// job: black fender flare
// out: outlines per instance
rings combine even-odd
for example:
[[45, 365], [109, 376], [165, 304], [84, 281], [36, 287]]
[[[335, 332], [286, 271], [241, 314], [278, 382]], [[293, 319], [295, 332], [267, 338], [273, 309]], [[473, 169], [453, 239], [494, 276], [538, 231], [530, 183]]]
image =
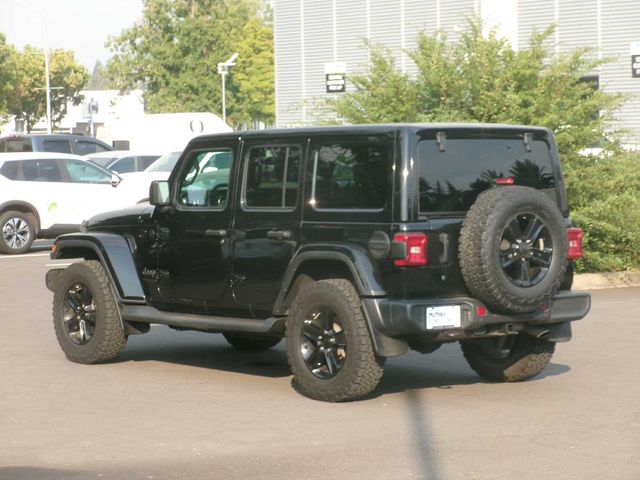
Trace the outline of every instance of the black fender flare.
[[63, 235], [56, 239], [51, 255], [51, 259], [82, 258], [87, 258], [82, 252], [88, 250], [94, 253], [105, 269], [112, 283], [112, 289], [118, 303], [146, 303], [146, 298], [128, 241], [125, 237], [115, 234], [95, 232], [97, 233], [75, 233]]
[[300, 248], [295, 254], [284, 275], [281, 290], [273, 308], [274, 315], [286, 315], [285, 300], [292, 286], [296, 274], [306, 261], [321, 260], [337, 261], [344, 264], [350, 272], [355, 286], [362, 299], [362, 308], [376, 354], [382, 357], [389, 357], [405, 354], [409, 346], [406, 341], [390, 337], [380, 332], [376, 326], [381, 323], [374, 318], [381, 313], [371, 308], [368, 301], [373, 298], [386, 296], [386, 292], [383, 286], [376, 278], [374, 269], [365, 248], [359, 245], [329, 244], [311, 244]]

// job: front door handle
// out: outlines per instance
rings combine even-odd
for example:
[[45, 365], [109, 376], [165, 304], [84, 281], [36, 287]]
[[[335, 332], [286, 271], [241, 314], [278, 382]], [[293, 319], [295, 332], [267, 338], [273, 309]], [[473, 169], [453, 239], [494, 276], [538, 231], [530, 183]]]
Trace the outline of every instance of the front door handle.
[[267, 238], [279, 240], [286, 240], [291, 239], [293, 233], [289, 230], [271, 230], [266, 233]]
[[214, 237], [221, 238], [227, 237], [227, 230], [225, 229], [209, 229], [205, 230], [204, 235], [207, 237]]

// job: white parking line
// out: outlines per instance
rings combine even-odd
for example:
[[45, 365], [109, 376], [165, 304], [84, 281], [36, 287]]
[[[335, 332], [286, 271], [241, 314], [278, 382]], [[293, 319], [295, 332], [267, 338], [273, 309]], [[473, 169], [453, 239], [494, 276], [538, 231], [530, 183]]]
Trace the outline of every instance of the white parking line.
[[39, 257], [50, 256], [50, 254], [49, 253], [45, 253], [43, 254], [32, 254], [14, 255], [10, 255], [0, 256], [0, 260], [5, 259], [25, 258], [34, 257]]
[[72, 265], [72, 263], [52, 263], [48, 264], [45, 264], [45, 267], [64, 267]]

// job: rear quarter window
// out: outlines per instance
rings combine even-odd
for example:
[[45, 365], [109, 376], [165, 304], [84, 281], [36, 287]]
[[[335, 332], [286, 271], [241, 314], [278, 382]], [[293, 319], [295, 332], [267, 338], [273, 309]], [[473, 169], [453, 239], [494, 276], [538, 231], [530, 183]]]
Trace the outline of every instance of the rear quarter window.
[[6, 178], [10, 180], [18, 180], [18, 167], [19, 165], [17, 161], [8, 161], [3, 163], [0, 169], [0, 174]]
[[454, 139], [446, 138], [445, 151], [441, 151], [436, 140], [421, 140], [417, 148], [419, 201], [421, 212], [446, 212], [467, 211], [481, 192], [493, 186], [496, 178], [513, 178], [514, 184], [543, 190], [555, 187], [549, 144], [543, 140], [532, 140], [528, 152], [521, 138], [492, 138]]

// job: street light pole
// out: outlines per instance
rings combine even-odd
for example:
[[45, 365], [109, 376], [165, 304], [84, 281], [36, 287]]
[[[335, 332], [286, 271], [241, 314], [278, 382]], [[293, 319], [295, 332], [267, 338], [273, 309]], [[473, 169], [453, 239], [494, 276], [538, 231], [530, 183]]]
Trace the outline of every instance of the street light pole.
[[238, 57], [238, 53], [234, 53], [227, 61], [223, 62], [217, 64], [217, 73], [221, 76], [222, 92], [222, 110], [223, 120], [226, 124], [226, 76], [228, 73], [230, 67], [235, 66], [235, 61]]
[[28, 3], [23, 0], [15, 0], [16, 2], [33, 11], [41, 15], [43, 19], [44, 33], [44, 42], [45, 46], [44, 50], [45, 62], [45, 78], [46, 100], [47, 134], [52, 134], [52, 128], [51, 102], [50, 91], [50, 79], [49, 56], [48, 41], [46, 15], [45, 11]]

